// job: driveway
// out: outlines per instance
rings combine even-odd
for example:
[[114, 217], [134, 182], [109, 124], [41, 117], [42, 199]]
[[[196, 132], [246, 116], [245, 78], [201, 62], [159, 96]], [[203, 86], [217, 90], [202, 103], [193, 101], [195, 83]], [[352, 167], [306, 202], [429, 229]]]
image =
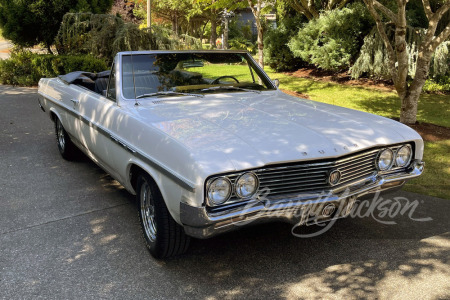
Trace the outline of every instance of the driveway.
[[6, 40], [0, 39], [0, 59], [8, 59], [10, 56], [10, 52], [13, 47], [13, 46], [10, 42]]
[[99, 298], [136, 299], [169, 299], [190, 298], [194, 299], [283, 298], [292, 299], [347, 298], [390, 299], [450, 299], [450, 224], [449, 219], [450, 201], [400, 191], [390, 197], [416, 203], [417, 207], [386, 221], [395, 221], [391, 225], [381, 223], [371, 216], [350, 218], [336, 222], [330, 230], [316, 237], [307, 239], [295, 237], [291, 234], [291, 226], [286, 224], [271, 224], [253, 227], [207, 240], [194, 240], [188, 253], [180, 257], [164, 261], [157, 261], [151, 257], [141, 240], [136, 207], [132, 198], [119, 184], [85, 157], [73, 162], [63, 161], [58, 152], [51, 122], [38, 107], [35, 89], [0, 86], [0, 299], [95, 299]]

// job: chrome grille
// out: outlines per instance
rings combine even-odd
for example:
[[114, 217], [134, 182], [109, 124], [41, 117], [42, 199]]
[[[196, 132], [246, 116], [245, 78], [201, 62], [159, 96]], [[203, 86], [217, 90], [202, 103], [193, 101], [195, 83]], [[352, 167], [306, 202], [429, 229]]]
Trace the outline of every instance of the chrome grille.
[[[342, 186], [352, 181], [368, 177], [374, 174], [377, 170], [375, 163], [376, 158], [381, 148], [377, 148], [356, 154], [335, 159], [310, 162], [299, 162], [253, 170], [260, 180], [260, 190], [266, 188], [270, 188], [270, 196], [282, 195], [283, 194], [301, 193], [328, 190], [333, 187], [328, 183], [328, 177], [331, 171], [338, 169], [341, 173], [341, 179], [339, 183], [332, 188]], [[233, 174], [227, 176], [233, 184], [240, 174]], [[391, 146], [390, 148], [395, 152], [401, 146]], [[237, 196], [233, 194], [230, 200], [233, 201], [238, 200]], [[398, 168], [390, 170], [390, 172], [397, 172], [402, 170]]]

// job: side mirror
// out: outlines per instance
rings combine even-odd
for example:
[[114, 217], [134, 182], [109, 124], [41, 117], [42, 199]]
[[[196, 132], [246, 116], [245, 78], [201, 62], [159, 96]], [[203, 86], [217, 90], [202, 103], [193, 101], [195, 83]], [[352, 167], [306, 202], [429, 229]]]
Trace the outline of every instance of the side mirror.
[[279, 79], [274, 79], [273, 82], [277, 88], [279, 87], [280, 83]]

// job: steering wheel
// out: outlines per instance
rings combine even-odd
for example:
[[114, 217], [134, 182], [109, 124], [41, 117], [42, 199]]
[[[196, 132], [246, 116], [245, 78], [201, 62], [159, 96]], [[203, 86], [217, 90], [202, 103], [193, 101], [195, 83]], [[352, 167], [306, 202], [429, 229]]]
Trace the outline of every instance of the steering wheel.
[[211, 84], [215, 84], [219, 83], [220, 80], [226, 78], [230, 78], [234, 80], [238, 83], [240, 82], [234, 77], [232, 76], [221, 76], [217, 78], [212, 81]]

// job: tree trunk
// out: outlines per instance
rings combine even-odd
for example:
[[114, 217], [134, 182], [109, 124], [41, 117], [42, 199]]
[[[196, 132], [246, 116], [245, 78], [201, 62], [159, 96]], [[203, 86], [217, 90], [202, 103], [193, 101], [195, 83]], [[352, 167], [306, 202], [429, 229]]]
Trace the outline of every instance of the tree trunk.
[[264, 56], [263, 51], [264, 47], [263, 40], [263, 30], [261, 24], [258, 27], [258, 34], [257, 38], [258, 52], [259, 58], [258, 62], [260, 66], [260, 67], [264, 69]]
[[417, 61], [416, 70], [412, 84], [408, 88], [406, 94], [403, 96], [399, 93], [401, 99], [402, 105], [401, 104], [400, 122], [407, 124], [415, 124], [417, 119], [417, 111], [419, 98], [421, 94], [423, 86], [425, 82], [428, 77], [431, 58], [433, 52], [428, 50], [428, 51], [425, 50], [426, 46], [422, 45], [421, 49], [419, 49], [419, 56]]
[[176, 17], [174, 14], [171, 19], [172, 27], [173, 34], [174, 33], [176, 33], [177, 29], [177, 22]]
[[211, 19], [211, 32], [210, 41], [210, 45], [212, 49], [216, 48], [217, 32], [216, 33], [217, 24], [215, 19]]
[[416, 123], [417, 118], [417, 114], [418, 102], [421, 90], [417, 90], [419, 91], [412, 91], [408, 93], [407, 94], [402, 100], [401, 98], [401, 105], [400, 122], [402, 123], [411, 125]]
[[255, 19], [257, 30], [257, 36], [258, 56], [259, 56], [258, 63], [262, 69], [263, 67], [264, 69], [264, 58], [263, 51], [264, 47], [263, 40], [263, 28], [262, 26], [260, 16], [261, 18], [261, 11], [262, 1], [258, 0], [256, 6], [256, 10], [253, 6], [252, 0], [248, 0], [249, 5]]

